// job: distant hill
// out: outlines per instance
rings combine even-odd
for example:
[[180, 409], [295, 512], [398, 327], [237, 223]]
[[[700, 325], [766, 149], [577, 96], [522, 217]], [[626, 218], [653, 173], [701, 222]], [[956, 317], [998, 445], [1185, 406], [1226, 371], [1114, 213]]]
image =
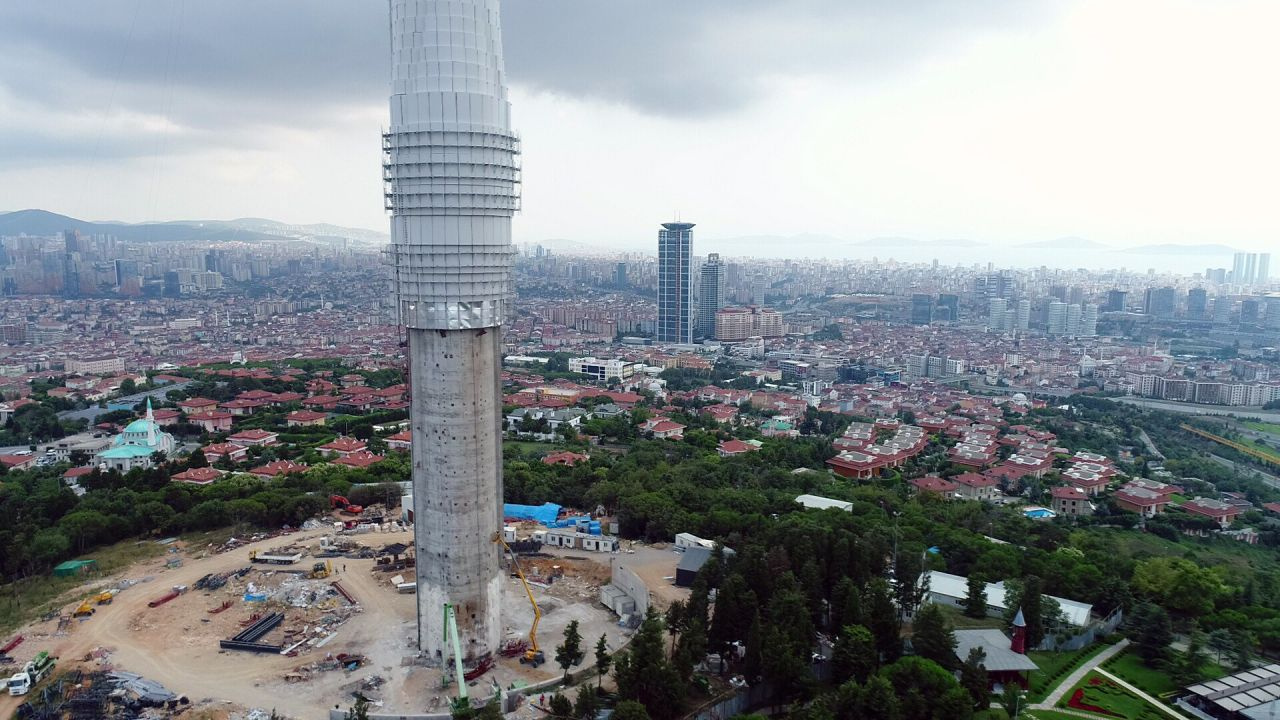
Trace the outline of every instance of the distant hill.
[[877, 237], [852, 244], [861, 247], [925, 248], [958, 247], [981, 247], [985, 244], [974, 240], [960, 238], [932, 240], [922, 240], [905, 237]]
[[1165, 244], [1154, 244], [1127, 248], [1122, 252], [1148, 254], [1208, 255], [1225, 255], [1237, 252], [1234, 248], [1219, 244], [1189, 245]]
[[387, 234], [363, 229], [345, 228], [328, 224], [290, 225], [272, 220], [250, 218], [226, 221], [174, 221], [151, 223], [91, 222], [39, 209], [29, 209], [0, 214], [0, 235], [56, 235], [65, 230], [76, 230], [84, 234], [109, 234], [128, 242], [180, 241], [224, 242], [228, 241], [259, 242], [284, 238], [330, 242], [336, 238], [367, 244], [384, 244], [390, 241]]
[[1085, 238], [1071, 236], [1048, 240], [1026, 243], [1019, 246], [1026, 248], [1059, 249], [1112, 249], [1108, 246]]

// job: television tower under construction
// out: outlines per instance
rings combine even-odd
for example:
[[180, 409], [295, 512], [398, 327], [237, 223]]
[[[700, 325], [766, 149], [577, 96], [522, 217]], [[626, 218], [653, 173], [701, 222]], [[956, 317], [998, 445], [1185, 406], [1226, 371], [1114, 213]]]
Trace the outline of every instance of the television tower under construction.
[[518, 139], [512, 131], [503, 64], [498, 0], [389, 0], [392, 65], [389, 130], [383, 139], [387, 207], [391, 214], [391, 243], [399, 321], [406, 329], [411, 389], [412, 468], [419, 648], [431, 661], [447, 658], [443, 605], [454, 605], [464, 658], [469, 661], [497, 649], [500, 640], [501, 546], [490, 541], [502, 526], [502, 473], [500, 363], [502, 327], [513, 296], [511, 276], [511, 217], [519, 206]]

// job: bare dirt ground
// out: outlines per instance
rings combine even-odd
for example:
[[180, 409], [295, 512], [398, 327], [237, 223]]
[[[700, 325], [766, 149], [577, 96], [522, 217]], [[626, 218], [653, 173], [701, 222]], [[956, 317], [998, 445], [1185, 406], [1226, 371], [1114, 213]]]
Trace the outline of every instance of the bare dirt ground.
[[[114, 586], [123, 580], [150, 578], [121, 592], [111, 605], [99, 607], [91, 618], [72, 622], [65, 635], [56, 636], [57, 621], [38, 622], [19, 630], [27, 639], [14, 653], [20, 662], [45, 649], [58, 657], [60, 670], [80, 665], [89, 669], [112, 668], [141, 674], [188, 698], [207, 712], [243, 708], [273, 709], [300, 720], [325, 717], [325, 709], [351, 703], [351, 691], [377, 675], [383, 682], [369, 694], [382, 698], [381, 710], [410, 712], [444, 708], [456, 689], [441, 690], [439, 670], [407, 664], [415, 654], [415, 596], [397, 593], [388, 580], [397, 573], [374, 572], [372, 559], [332, 558], [336, 574], [327, 580], [299, 580], [275, 566], [256, 566], [247, 576], [211, 593], [194, 589], [155, 609], [146, 604], [176, 585], [192, 585], [205, 574], [230, 572], [248, 566], [249, 550], [263, 551], [289, 543], [314, 546], [327, 531], [319, 530], [262, 540], [225, 553], [208, 555], [206, 550], [182, 552], [183, 566], [169, 570], [162, 559], [139, 564], [113, 578], [96, 579], [84, 591]], [[570, 620], [579, 620], [589, 666], [595, 641], [604, 633], [612, 650], [623, 645], [624, 632], [597, 599], [602, 574], [598, 563], [563, 561], [567, 576], [534, 591], [543, 613], [538, 637], [549, 663], [536, 670], [503, 658], [495, 669], [473, 683], [472, 694], [486, 696], [495, 682], [507, 686], [538, 682], [561, 674], [552, 657]], [[341, 581], [360, 605], [326, 645], [295, 657], [221, 650], [217, 641], [235, 634], [250, 614], [284, 610], [286, 622], [261, 641], [288, 646], [323, 618], [348, 613], [346, 600], [325, 593], [332, 580]], [[505, 587], [503, 621], [511, 638], [526, 636], [534, 614], [519, 580], [511, 579]], [[287, 602], [245, 603], [243, 595], [247, 582], [270, 590], [285, 582], [310, 601], [308, 590], [316, 591], [309, 608], [294, 607]], [[367, 656], [368, 663], [354, 671], [315, 669], [340, 652]], [[391, 542], [411, 543], [411, 533], [356, 535], [355, 540], [374, 549]], [[9, 717], [23, 698], [0, 697], [0, 716]], [[216, 615], [207, 612], [229, 599], [232, 607]], [[309, 569], [316, 558], [308, 557], [290, 569]], [[76, 602], [63, 609], [69, 615]]]
[[600, 581], [596, 585], [608, 583], [613, 562], [621, 562], [639, 575], [649, 590], [652, 602], [658, 611], [664, 611], [674, 600], [687, 601], [690, 595], [689, 589], [677, 587], [674, 582], [676, 567], [682, 555], [666, 544], [651, 545], [622, 541], [622, 552], [615, 554], [594, 553], [578, 549], [544, 548], [544, 552], [561, 558], [568, 557], [582, 558], [587, 562], [603, 568], [603, 573], [592, 575]]

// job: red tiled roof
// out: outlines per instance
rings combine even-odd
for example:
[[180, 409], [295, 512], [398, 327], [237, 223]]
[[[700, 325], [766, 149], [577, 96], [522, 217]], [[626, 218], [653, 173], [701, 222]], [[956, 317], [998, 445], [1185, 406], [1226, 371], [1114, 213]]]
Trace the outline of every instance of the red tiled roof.
[[317, 448], [319, 450], [331, 450], [339, 452], [355, 452], [359, 450], [364, 449], [367, 445], [364, 441], [349, 437], [340, 437], [332, 441]]
[[332, 460], [336, 464], [340, 464], [360, 468], [365, 468], [383, 460], [385, 456], [372, 453], [368, 451], [360, 451]]
[[257, 475], [274, 477], [279, 475], [299, 473], [305, 472], [308, 468], [307, 464], [283, 460], [277, 460], [258, 467], [253, 469], [251, 473]]

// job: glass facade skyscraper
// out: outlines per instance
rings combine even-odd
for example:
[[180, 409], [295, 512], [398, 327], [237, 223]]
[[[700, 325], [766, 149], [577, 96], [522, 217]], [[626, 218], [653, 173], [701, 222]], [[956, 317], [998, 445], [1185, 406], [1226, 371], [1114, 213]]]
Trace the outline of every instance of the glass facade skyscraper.
[[659, 234], [658, 271], [658, 313], [656, 341], [666, 343], [693, 343], [691, 246], [693, 223], [673, 222], [663, 224]]
[[724, 307], [725, 266], [717, 253], [710, 253], [701, 270], [701, 281], [699, 293], [697, 325], [699, 335], [705, 338], [712, 338], [715, 334], [715, 312]]

